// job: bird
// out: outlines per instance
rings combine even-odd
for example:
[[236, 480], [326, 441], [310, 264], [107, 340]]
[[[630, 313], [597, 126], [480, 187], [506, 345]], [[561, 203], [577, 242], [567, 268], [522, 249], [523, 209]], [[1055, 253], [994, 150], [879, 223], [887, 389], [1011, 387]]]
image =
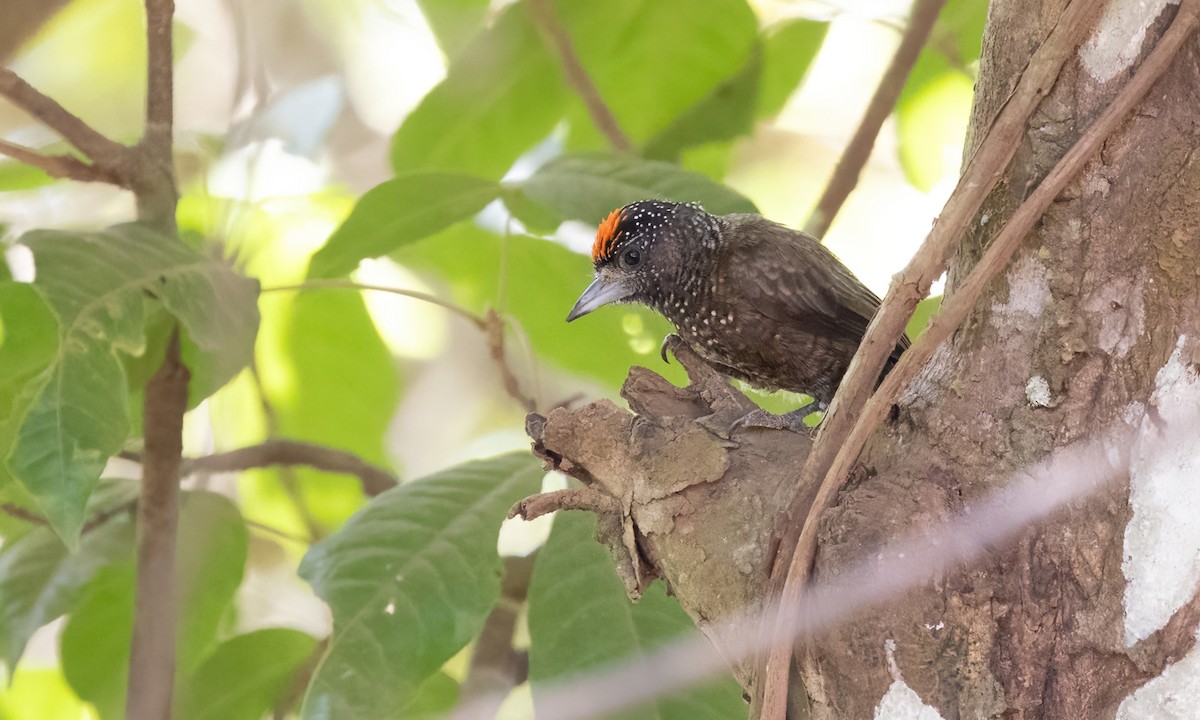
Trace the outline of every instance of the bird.
[[[650, 199], [633, 202], [611, 212], [599, 226], [591, 253], [595, 275], [566, 318], [569, 323], [611, 303], [640, 303], [658, 312], [674, 325], [678, 336], [701, 360], [720, 373], [765, 391], [784, 390], [811, 396], [822, 410], [829, 404], [881, 301], [832, 252], [811, 236], [752, 213], [712, 215], [697, 204]], [[748, 424], [798, 429], [799, 410], [784, 423], [762, 422], [768, 415], [761, 413]], [[903, 335], [889, 358], [885, 375], [910, 343]]]

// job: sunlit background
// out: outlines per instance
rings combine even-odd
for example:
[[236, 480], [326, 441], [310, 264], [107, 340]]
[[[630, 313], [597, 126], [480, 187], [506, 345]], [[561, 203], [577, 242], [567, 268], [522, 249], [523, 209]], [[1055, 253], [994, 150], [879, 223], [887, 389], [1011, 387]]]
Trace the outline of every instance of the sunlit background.
[[[301, 283], [310, 259], [368, 189], [391, 177], [391, 136], [447, 71], [447, 60], [508, 2], [493, 2], [468, 31], [436, 39], [418, 0], [178, 0], [176, 30], [176, 142], [181, 191], [179, 222], [184, 235], [216, 242], [267, 289]], [[327, 291], [264, 293], [255, 369], [244, 372], [187, 418], [187, 454], [235, 448], [275, 435], [341, 446], [413, 479], [461, 461], [527, 446], [522, 410], [506, 393], [479, 329], [436, 306], [388, 294]], [[630, 359], [681, 378], [656, 357], [664, 326], [643, 312], [613, 307], [603, 318], [565, 325], [570, 298], [589, 282], [584, 254], [595, 228], [568, 222], [550, 237], [580, 257], [569, 277], [521, 232], [525, 229], [497, 201], [474, 221], [424, 241], [361, 264], [352, 277], [363, 283], [420, 290], [477, 310], [492, 305], [515, 321], [507, 346], [510, 363], [527, 392], [544, 408], [575, 398], [615, 397]], [[744, 193], [771, 219], [802, 228], [899, 41], [910, 3], [903, 0], [763, 1], [751, 3], [763, 28], [785, 27], [798, 19], [828, 21], [827, 33], [803, 80], [775, 116], [758, 120], [751, 135], [689, 147], [680, 163]], [[859, 184], [826, 237], [827, 244], [880, 296], [925, 235], [957, 177], [978, 49], [979, 2], [970, 4], [971, 22], [939, 28], [881, 135]], [[252, 525], [250, 559], [239, 597], [237, 630], [289, 626], [323, 636], [330, 628], [326, 609], [294, 572], [307, 541], [336, 527], [364, 502], [357, 481], [307, 470], [257, 472], [252, 478], [206, 477], [193, 481], [234, 496]], [[73, 0], [16, 48], [0, 48], [12, 69], [106, 134], [130, 142], [140, 135], [145, 71], [142, 3], [135, 0]], [[0, 162], [0, 217], [10, 265], [18, 279], [34, 273], [30, 259], [12, 242], [30, 228], [97, 228], [134, 218], [132, 195], [103, 185], [52, 181], [7, 159]], [[0, 716], [16, 719], [82, 716], [89, 712], [68, 690], [57, 663], [57, 623], [38, 633], [8, 687], [0, 691]], [[9, 105], [0, 102], [0, 138], [61, 153], [62, 142]], [[516, 162], [508, 177], [522, 178], [576, 142], [561, 125]], [[511, 552], [535, 542], [542, 528], [510, 528], [501, 540]], [[136, 477], [136, 466], [113, 461], [108, 474]], [[515, 697], [508, 712], [517, 717], [526, 707]]]

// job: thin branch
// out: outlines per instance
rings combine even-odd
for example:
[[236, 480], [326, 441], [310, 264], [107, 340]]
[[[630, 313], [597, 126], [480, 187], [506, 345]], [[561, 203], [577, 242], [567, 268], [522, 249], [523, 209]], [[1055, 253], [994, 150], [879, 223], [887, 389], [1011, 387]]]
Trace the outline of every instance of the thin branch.
[[453, 303], [422, 292], [391, 287], [358, 283], [350, 280], [338, 279], [311, 279], [299, 284], [264, 288], [261, 293], [310, 290], [311, 289], [347, 289], [361, 291], [379, 291], [419, 300], [445, 309], [466, 320], [483, 332], [487, 338], [490, 355], [499, 367], [506, 392], [528, 412], [536, 410], [536, 401], [521, 390], [519, 382], [507, 360], [504, 335], [505, 321], [494, 309], [489, 309], [487, 316], [481, 316]]
[[804, 231], [818, 238], [824, 236], [844, 203], [857, 184], [862, 170], [867, 163], [882, 125], [891, 113], [946, 0], [916, 0], [909, 22], [894, 56], [875, 90], [862, 119], [844, 150], [827, 185], [808, 222]]
[[518, 380], [507, 361], [504, 332], [505, 324], [500, 315], [494, 310], [489, 309], [486, 320], [487, 324], [486, 331], [490, 355], [500, 370], [505, 389], [508, 395], [519, 403], [528, 414], [537, 410], [537, 403], [533, 398], [523, 393]]
[[183, 418], [187, 408], [187, 393], [190, 374], [180, 358], [179, 332], [177, 326], [171, 337], [163, 364], [146, 386], [144, 407], [145, 447], [141, 495], [138, 505], [137, 548], [137, 576], [134, 623], [131, 645], [126, 715], [127, 720], [157, 720], [170, 717], [175, 665], [176, 592], [175, 553], [179, 508], [179, 475], [181, 462]]
[[576, 54], [571, 40], [561, 23], [550, 0], [527, 0], [527, 5], [535, 25], [557, 54], [562, 65], [567, 82], [583, 101], [588, 112], [594, 123], [607, 138], [614, 149], [623, 152], [632, 152], [633, 146], [627, 135], [621, 129], [618, 122]]
[[418, 300], [441, 307], [470, 322], [481, 330], [487, 330], [487, 319], [453, 303], [423, 292], [391, 287], [358, 283], [350, 280], [336, 279], [310, 279], [298, 284], [263, 288], [260, 293], [302, 291], [312, 289], [347, 289], [361, 291], [375, 291], [388, 293]]
[[182, 462], [181, 473], [185, 475], [196, 473], [238, 472], [255, 468], [301, 465], [328, 472], [352, 475], [360, 479], [365, 495], [375, 496], [397, 485], [398, 481], [390, 472], [366, 461], [354, 453], [316, 444], [292, 440], [272, 439], [256, 445], [240, 448], [230, 451], [186, 459]]
[[[855, 357], [803, 471], [800, 487], [808, 487], [818, 478], [824, 478], [814, 497], [795, 498], [791, 507], [792, 531], [803, 507], [809, 508], [796, 542], [784, 541], [772, 575], [776, 583], [787, 566], [782, 602], [789, 603], [801, 597], [807, 584], [816, 547], [816, 530], [820, 514], [833, 504], [866, 440], [910, 380], [973, 307], [989, 280], [1004, 267], [1012, 253], [1068, 180], [1082, 168], [1103, 141], [1160, 76], [1197, 23], [1197, 0], [1185, 0], [1168, 30], [1132, 80], [1016, 212], [960, 288], [946, 300], [933, 324], [904, 355], [868, 404], [867, 397], [915, 305], [927, 293], [932, 280], [942, 273], [955, 243], [1012, 156], [1029, 114], [1051, 87], [1059, 69], [1085, 35], [1100, 4], [1076, 0], [1065, 9], [1051, 35], [1034, 56], [1017, 87], [991, 128], [922, 249], [892, 286]], [[791, 646], [773, 647], [767, 665], [764, 719], [783, 718]]]
[[[301, 521], [304, 525], [310, 537], [316, 540], [323, 536], [323, 529], [310, 509], [302, 494], [293, 469], [289, 466], [283, 466], [279, 472], [279, 481], [285, 493], [291, 501]], [[256, 363], [252, 361], [250, 367], [251, 377], [258, 395], [269, 438], [274, 439], [279, 435], [280, 424], [277, 411], [268, 396]]]
[[49, 523], [47, 519], [39, 515], [19, 506], [14, 503], [7, 502], [0, 505], [0, 510], [11, 517], [33, 525], [44, 526], [48, 527]]
[[0, 154], [4, 155], [41, 170], [51, 177], [70, 179], [83, 182], [104, 182], [116, 185], [120, 185], [120, 180], [110, 172], [96, 165], [90, 164], [70, 155], [44, 155], [26, 147], [0, 140]]
[[172, 20], [175, 7], [173, 0], [145, 0], [147, 27], [148, 66], [146, 109], [146, 127], [140, 144], [155, 158], [169, 160], [172, 156], [173, 100], [173, 53]]
[[77, 116], [67, 110], [57, 102], [35, 89], [9, 68], [0, 68], [0, 95], [27, 112], [49, 128], [53, 130], [95, 162], [104, 165], [115, 164], [125, 155], [127, 148], [96, 131]]

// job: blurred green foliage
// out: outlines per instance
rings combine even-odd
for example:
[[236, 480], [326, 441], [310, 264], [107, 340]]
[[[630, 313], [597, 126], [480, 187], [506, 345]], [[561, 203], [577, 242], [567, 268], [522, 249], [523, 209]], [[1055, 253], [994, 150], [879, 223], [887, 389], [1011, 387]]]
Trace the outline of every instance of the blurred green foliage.
[[[682, 384], [683, 372], [657, 355], [670, 324], [643, 307], [612, 306], [568, 327], [564, 317], [593, 272], [585, 240], [570, 234], [571, 225], [595, 225], [613, 208], [644, 197], [700, 202], [713, 213], [756, 212], [758, 205], [728, 175], [762, 130], [783, 114], [818, 62], [831, 22], [793, 15], [767, 24], [745, 0], [553, 0], [555, 20], [633, 147], [616, 152], [568, 81], [534, 4], [517, 1], [494, 11], [486, 0], [416, 0], [446, 64], [446, 74], [403, 116], [386, 149], [363, 143], [393, 175], [359, 194], [319, 174], [329, 158], [289, 158], [282, 190], [255, 186], [260, 167], [243, 153], [264, 131], [253, 123], [181, 133], [181, 241], [136, 226], [34, 231], [20, 237], [37, 271], [0, 263], [0, 504], [0, 648], [11, 685], [0, 693], [0, 718], [78, 718], [84, 707], [104, 719], [123, 717], [134, 587], [132, 484], [111, 456], [140, 449], [142, 391], [178, 325], [192, 376], [187, 452], [227, 451], [277, 436], [337, 448], [406, 476], [397, 445], [417, 446], [424, 464], [444, 469], [368, 500], [356, 478], [310, 468], [257, 468], [230, 479], [199, 477], [184, 495], [178, 553], [180, 616], [176, 715], [181, 718], [259, 718], [280, 710], [313, 718], [433, 717], [458, 701], [465, 649], [476, 639], [499, 590], [501, 520], [512, 501], [537, 491], [543, 472], [527, 453], [496, 455], [523, 444], [524, 409], [504, 393], [481, 333], [416, 300], [389, 306], [373, 295], [303, 283], [306, 278], [410, 286], [479, 316], [494, 308], [507, 322], [507, 364], [543, 408], [576, 395], [616, 398], [631, 364], [645, 365]], [[555, 677], [647, 651], [693, 627], [660, 584], [631, 606], [583, 515], [560, 517], [537, 561], [527, 610], [534, 693]], [[13, 67], [101, 130], [124, 142], [140, 134], [145, 71], [141, 2], [79, 0], [53, 18], [15, 60]], [[899, 162], [913, 186], [927, 190], [952, 173], [957, 158], [944, 158], [947, 137], [962, 137], [979, 50], [986, 0], [950, 0], [895, 109]], [[266, 628], [245, 599], [252, 570], [267, 572], [272, 557], [330, 608], [334, 624], [327, 638], [318, 623]], [[629, 712], [627, 717], [732, 718], [746, 713], [735, 682], [725, 678]], [[259, 36], [263, 59], [240, 88], [295, 85], [348, 69], [330, 66], [325, 47], [279, 58], [273, 37]], [[0, 190], [19, 199], [73, 188], [17, 163], [0, 161]], [[37, 630], [65, 616], [54, 668], [46, 671], [21, 660]], [[284, 19], [319, 37], [324, 14], [286, 3]], [[909, 328], [914, 338], [937, 307], [937, 299], [923, 303]], [[791, 409], [796, 397], [755, 397], [771, 410]], [[27, 121], [0, 113], [0, 136]], [[335, 159], [352, 144], [343, 137], [322, 150]], [[445, 427], [459, 428], [452, 447], [438, 444]], [[362, 125], [349, 106], [338, 127]], [[403, 84], [404, 66], [381, 69]]]

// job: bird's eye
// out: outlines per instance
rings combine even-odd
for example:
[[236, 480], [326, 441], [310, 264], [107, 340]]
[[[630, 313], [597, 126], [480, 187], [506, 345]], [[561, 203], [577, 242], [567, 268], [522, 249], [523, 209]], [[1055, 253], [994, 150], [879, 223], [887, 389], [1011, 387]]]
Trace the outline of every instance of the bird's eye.
[[623, 262], [626, 267], [635, 267], [641, 262], [640, 252], [635, 249], [629, 249], [623, 255]]

